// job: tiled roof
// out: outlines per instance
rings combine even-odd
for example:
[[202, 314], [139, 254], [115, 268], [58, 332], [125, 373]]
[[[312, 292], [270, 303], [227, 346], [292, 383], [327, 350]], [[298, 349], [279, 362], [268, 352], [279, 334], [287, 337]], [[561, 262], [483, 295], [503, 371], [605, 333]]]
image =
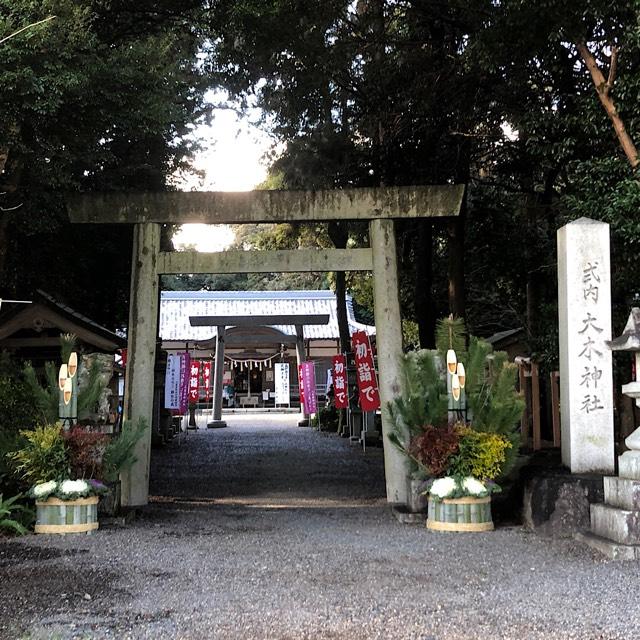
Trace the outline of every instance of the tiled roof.
[[[190, 327], [189, 316], [273, 315], [329, 314], [330, 319], [328, 325], [308, 325], [304, 327], [304, 338], [321, 339], [339, 338], [335, 293], [328, 291], [183, 291], [178, 292], [162, 291], [161, 296], [160, 319], [160, 337], [164, 340], [189, 341], [207, 340], [216, 335], [216, 327]], [[375, 327], [356, 322], [351, 297], [347, 296], [347, 313], [350, 332], [363, 330], [370, 334], [375, 334]], [[295, 336], [295, 327], [291, 325], [273, 325], [276, 329], [286, 334]]]

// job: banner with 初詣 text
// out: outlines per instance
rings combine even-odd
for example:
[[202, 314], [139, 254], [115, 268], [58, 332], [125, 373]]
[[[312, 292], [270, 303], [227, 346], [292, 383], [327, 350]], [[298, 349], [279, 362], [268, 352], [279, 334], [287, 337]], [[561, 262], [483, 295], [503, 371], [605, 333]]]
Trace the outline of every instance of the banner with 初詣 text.
[[332, 358], [333, 372], [333, 384], [335, 408], [342, 409], [348, 408], [347, 372], [346, 371], [346, 357], [343, 355], [337, 355]]
[[364, 331], [356, 332], [352, 335], [352, 343], [355, 356], [356, 377], [359, 393], [359, 400], [360, 406], [363, 411], [374, 411], [380, 407], [380, 401], [372, 351], [368, 335]]
[[189, 399], [191, 403], [196, 403], [199, 398], [200, 365], [200, 361], [195, 359], [190, 361], [189, 389]]

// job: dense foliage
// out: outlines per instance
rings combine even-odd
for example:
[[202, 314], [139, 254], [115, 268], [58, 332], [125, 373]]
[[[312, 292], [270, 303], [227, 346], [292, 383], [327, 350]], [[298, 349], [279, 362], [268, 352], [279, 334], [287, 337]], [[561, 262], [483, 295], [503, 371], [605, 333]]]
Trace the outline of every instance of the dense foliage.
[[[639, 9], [634, 0], [550, 0], [539, 4], [517, 0], [425, 3], [412, 0], [304, 3], [297, 0], [224, 0], [214, 3], [140, 0], [134, 8], [126, 1], [0, 0], [0, 34], [4, 37], [53, 14], [56, 18], [17, 34], [0, 44], [0, 207], [0, 294], [27, 292], [38, 286], [59, 294], [108, 327], [123, 325], [128, 294], [129, 230], [68, 226], [59, 192], [70, 189], [164, 189], [190, 152], [189, 125], [203, 117], [202, 97], [205, 86], [226, 89], [233, 107], [258, 106], [282, 151], [274, 160], [268, 188], [311, 188], [463, 182], [470, 185], [460, 217], [453, 222], [411, 221], [398, 224], [401, 302], [406, 319], [416, 320], [421, 347], [434, 347], [435, 319], [451, 311], [467, 318], [472, 333], [484, 336], [521, 325], [534, 352], [552, 363], [556, 360], [555, 233], [567, 221], [585, 215], [611, 223], [616, 327], [624, 318], [635, 287], [633, 276], [640, 231], [636, 214], [640, 198], [637, 163], [620, 133], [620, 123], [632, 144], [639, 139], [640, 53]], [[367, 228], [281, 225], [244, 231], [240, 246], [288, 248], [367, 243]], [[245, 288], [348, 286], [371, 311], [370, 279], [366, 276], [274, 276], [170, 279], [176, 287]], [[27, 266], [21, 257], [28, 253], [41, 259]]]
[[[191, 149], [189, 126], [201, 117], [202, 80], [196, 65], [200, 38], [195, 18], [200, 3], [169, 0], [129, 2], [100, 0], [79, 3], [74, 0], [0, 0], [0, 40], [0, 71], [0, 289], [0, 296], [27, 297], [39, 287], [112, 329], [123, 325], [128, 313], [122, 301], [128, 299], [131, 231], [121, 226], [72, 226], [67, 219], [63, 197], [64, 191], [89, 190], [166, 189], [175, 170], [183, 167]], [[20, 31], [52, 15], [56, 18]], [[38, 256], [38, 260], [24, 260], [24, 256]]]

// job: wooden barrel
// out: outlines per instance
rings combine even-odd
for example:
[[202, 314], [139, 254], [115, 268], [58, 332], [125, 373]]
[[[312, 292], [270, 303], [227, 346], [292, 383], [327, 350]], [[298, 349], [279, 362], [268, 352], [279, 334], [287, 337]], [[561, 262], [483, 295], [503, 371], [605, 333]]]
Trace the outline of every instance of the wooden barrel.
[[47, 534], [52, 533], [62, 534], [73, 533], [88, 533], [98, 528], [97, 510], [98, 496], [92, 496], [87, 498], [65, 501], [55, 498], [49, 498], [45, 501], [36, 501], [37, 517], [35, 528], [35, 533]]
[[428, 515], [426, 523], [427, 528], [438, 531], [468, 532], [489, 531], [494, 529], [491, 513], [491, 497], [478, 498], [468, 497], [453, 499], [444, 499], [438, 502], [429, 495], [428, 506]]

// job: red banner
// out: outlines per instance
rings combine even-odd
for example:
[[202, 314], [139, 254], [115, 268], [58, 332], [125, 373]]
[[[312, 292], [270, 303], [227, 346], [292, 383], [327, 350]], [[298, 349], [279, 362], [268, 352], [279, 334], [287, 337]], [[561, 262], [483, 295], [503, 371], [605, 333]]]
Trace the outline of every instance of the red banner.
[[368, 335], [364, 331], [356, 332], [352, 335], [352, 343], [355, 356], [356, 377], [359, 391], [359, 400], [360, 406], [363, 411], [373, 411], [380, 408], [380, 401], [378, 388], [372, 351]]
[[302, 408], [304, 408], [304, 387], [302, 373], [302, 365], [298, 365], [298, 369], [299, 389], [300, 403]]
[[190, 364], [189, 385], [189, 401], [193, 403], [197, 402], [199, 398], [199, 386], [200, 360], [191, 360]]
[[335, 408], [342, 409], [348, 408], [349, 403], [348, 400], [347, 377], [346, 364], [346, 357], [343, 355], [337, 355], [332, 358], [333, 368], [333, 385]]
[[202, 371], [203, 381], [205, 389], [205, 397], [206, 401], [210, 401], [211, 371], [211, 361], [206, 361], [202, 363]]

